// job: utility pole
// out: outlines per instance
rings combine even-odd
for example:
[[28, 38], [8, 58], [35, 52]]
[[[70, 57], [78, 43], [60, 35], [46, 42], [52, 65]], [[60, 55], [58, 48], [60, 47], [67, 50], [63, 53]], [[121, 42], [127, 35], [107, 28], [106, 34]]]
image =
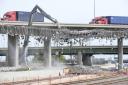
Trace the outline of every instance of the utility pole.
[[95, 0], [94, 1], [94, 19], [95, 17]]

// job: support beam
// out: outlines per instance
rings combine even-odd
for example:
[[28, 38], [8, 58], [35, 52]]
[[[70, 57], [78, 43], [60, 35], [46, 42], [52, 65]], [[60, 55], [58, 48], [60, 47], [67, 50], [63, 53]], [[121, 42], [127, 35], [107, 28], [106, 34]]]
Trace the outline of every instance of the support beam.
[[83, 59], [82, 57], [83, 62], [83, 65], [90, 66], [94, 65], [93, 64], [92, 61], [92, 54], [83, 54]]
[[15, 67], [19, 65], [19, 51], [18, 40], [18, 36], [15, 35], [15, 36], [8, 35], [8, 65], [11, 66], [15, 66]]
[[118, 41], [118, 70], [121, 70], [123, 67], [123, 38], [119, 38]]
[[50, 37], [46, 37], [44, 40], [44, 62], [45, 66], [51, 67], [52, 65], [51, 52], [51, 38]]
[[78, 53], [77, 59], [78, 65], [83, 65], [82, 56], [82, 52], [80, 50]]

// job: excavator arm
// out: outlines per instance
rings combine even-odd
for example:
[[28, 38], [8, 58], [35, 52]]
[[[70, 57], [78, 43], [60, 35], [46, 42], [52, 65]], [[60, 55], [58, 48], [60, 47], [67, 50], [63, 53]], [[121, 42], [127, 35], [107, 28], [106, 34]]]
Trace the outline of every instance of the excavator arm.
[[[30, 15], [29, 19], [28, 26], [32, 26], [32, 22], [33, 14], [37, 12], [37, 10], [45, 17], [53, 22], [58, 24], [58, 21], [56, 19], [52, 17], [43, 10], [37, 5], [36, 5], [31, 12]], [[28, 35], [25, 36], [24, 44], [23, 45], [22, 56], [20, 56], [24, 58], [22, 58], [23, 60], [21, 61], [24, 61], [20, 63], [26, 63], [26, 60], [25, 61], [27, 54], [28, 47], [29, 39], [29, 33], [28, 31]], [[58, 27], [59, 29], [59, 26]], [[26, 64], [26, 65], [27, 65], [28, 64]]]
[[37, 12], [38, 9], [40, 13], [45, 17], [55, 23], [59, 23], [58, 22], [55, 18], [52, 17], [43, 10], [37, 5], [36, 5], [31, 12], [29, 20], [29, 23], [33, 22], [32, 21], [32, 15]]

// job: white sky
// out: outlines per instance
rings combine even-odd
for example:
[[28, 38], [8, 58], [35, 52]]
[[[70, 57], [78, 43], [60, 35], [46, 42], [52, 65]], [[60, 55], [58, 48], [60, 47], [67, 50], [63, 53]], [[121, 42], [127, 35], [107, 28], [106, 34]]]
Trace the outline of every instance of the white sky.
[[[23, 11], [31, 11], [33, 7], [37, 4], [44, 10], [53, 17], [57, 19], [57, 20], [61, 22], [72, 23], [89, 23], [89, 22], [94, 16], [94, 0], [0, 0], [0, 8], [1, 8], [0, 12], [0, 16], [2, 16], [5, 12], [14, 10]], [[96, 11], [96, 16], [128, 16], [128, 11], [126, 11], [128, 7], [128, 0], [95, 0], [96, 2], [96, 7], [95, 5]]]

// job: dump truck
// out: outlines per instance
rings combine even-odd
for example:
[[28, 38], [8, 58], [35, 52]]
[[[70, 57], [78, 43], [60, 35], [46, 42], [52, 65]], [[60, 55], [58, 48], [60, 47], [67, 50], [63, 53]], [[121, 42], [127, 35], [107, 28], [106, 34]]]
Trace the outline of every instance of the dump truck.
[[[6, 12], [3, 16], [3, 18], [1, 18], [1, 20], [6, 21], [29, 21], [29, 19], [31, 12], [21, 11], [8, 11], [10, 12]], [[33, 16], [32, 21], [35, 22], [43, 22], [44, 21], [44, 17], [41, 13], [37, 12], [33, 14]]]
[[91, 24], [115, 24], [124, 25], [128, 25], [128, 17], [126, 16], [99, 16], [101, 17], [96, 17], [93, 19], [92, 20], [90, 23]]

